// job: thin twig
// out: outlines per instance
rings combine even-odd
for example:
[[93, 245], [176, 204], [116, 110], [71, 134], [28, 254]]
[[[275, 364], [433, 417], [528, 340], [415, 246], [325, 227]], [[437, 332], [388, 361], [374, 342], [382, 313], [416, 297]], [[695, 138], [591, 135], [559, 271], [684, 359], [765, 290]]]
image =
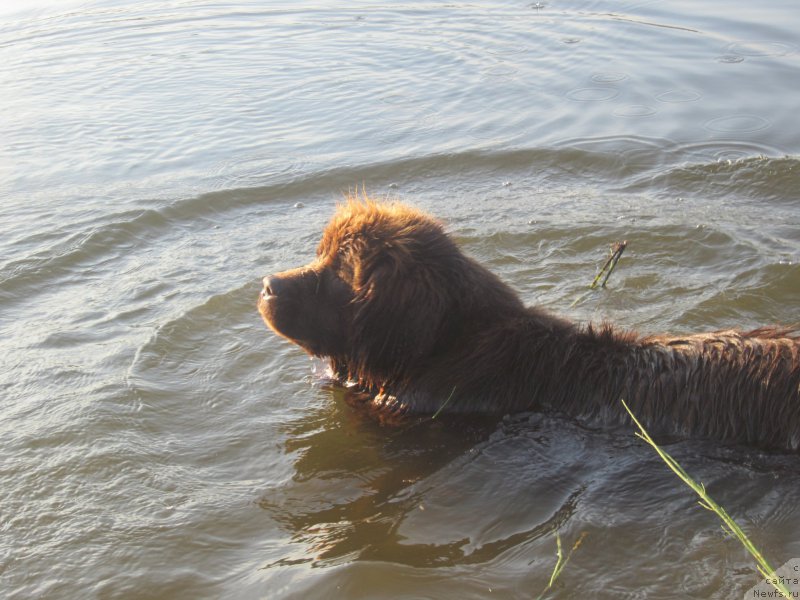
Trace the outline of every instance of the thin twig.
[[[588, 288], [592, 290], [596, 288], [598, 283], [603, 277], [600, 287], [605, 288], [608, 280], [624, 251], [627, 246], [627, 240], [613, 243], [610, 248], [611, 254], [601, 268]], [[588, 296], [590, 292], [585, 292], [573, 301], [569, 308], [574, 307]]]
[[617, 264], [620, 258], [627, 246], [627, 241], [625, 240], [620, 242], [615, 242], [611, 247], [611, 255], [598, 273], [590, 286], [590, 289], [594, 289], [601, 277], [605, 274], [605, 277], [601, 283], [601, 287], [605, 288], [607, 281]]

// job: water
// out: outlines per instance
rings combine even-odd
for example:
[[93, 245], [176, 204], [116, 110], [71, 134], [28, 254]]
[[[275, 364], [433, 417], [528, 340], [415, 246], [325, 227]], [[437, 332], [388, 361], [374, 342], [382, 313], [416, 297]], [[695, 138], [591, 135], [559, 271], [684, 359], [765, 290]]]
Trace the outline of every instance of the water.
[[[463, 248], [509, 281], [525, 299], [583, 321], [609, 319], [643, 332], [704, 330], [797, 322], [800, 293], [800, 131], [795, 120], [800, 82], [800, 14], [790, 2], [589, 2], [370, 3], [102, 2], [4, 6], [0, 15], [0, 467], [0, 587], [7, 598], [535, 597], [546, 585], [555, 561], [555, 531], [568, 547], [586, 532], [553, 597], [634, 598], [735, 598], [759, 580], [749, 557], [631, 431], [592, 431], [572, 421], [532, 414], [509, 416], [501, 424], [441, 422], [398, 433], [355, 414], [324, 377], [324, 368], [266, 331], [254, 309], [260, 276], [306, 262], [338, 198], [355, 188], [412, 202], [440, 216]], [[669, 450], [741, 524], [775, 565], [800, 555], [797, 458], [696, 442], [670, 443]], [[569, 307], [585, 290], [610, 241], [630, 242], [609, 289]]]

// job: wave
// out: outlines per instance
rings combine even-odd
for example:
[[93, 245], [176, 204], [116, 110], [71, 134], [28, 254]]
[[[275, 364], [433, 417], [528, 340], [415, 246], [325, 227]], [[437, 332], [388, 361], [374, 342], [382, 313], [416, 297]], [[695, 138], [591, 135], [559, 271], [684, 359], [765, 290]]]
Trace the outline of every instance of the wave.
[[622, 191], [650, 193], [660, 197], [687, 193], [708, 198], [732, 197], [779, 202], [793, 202], [800, 203], [800, 159], [793, 157], [776, 158], [763, 156], [735, 159], [724, 159], [709, 163], [692, 163], [684, 164], [659, 172], [642, 174], [633, 178], [631, 182], [620, 188]]
[[[336, 197], [364, 187], [368, 191], [385, 190], [390, 193], [394, 185], [434, 178], [442, 180], [441, 187], [456, 179], [523, 175], [526, 182], [539, 185], [582, 186], [589, 184], [619, 193], [634, 193], [666, 198], [688, 194], [710, 198], [729, 196], [778, 202], [800, 202], [800, 160], [794, 156], [772, 157], [760, 153], [764, 148], [729, 144], [671, 145], [668, 140], [621, 137], [569, 140], [555, 147], [496, 151], [475, 150], [332, 168], [307, 174], [289, 173], [286, 178], [265, 186], [214, 191], [171, 201], [163, 206], [152, 206], [103, 216], [101, 221], [78, 222], [69, 226], [58, 241], [32, 255], [6, 263], [0, 269], [0, 298], [6, 301], [23, 298], [40, 286], [49, 285], [142, 246], [153, 245], [162, 235], [183, 231], [201, 231], [226, 223], [226, 213], [273, 205], [283, 207], [300, 199]], [[15, 242], [24, 247], [28, 237]]]

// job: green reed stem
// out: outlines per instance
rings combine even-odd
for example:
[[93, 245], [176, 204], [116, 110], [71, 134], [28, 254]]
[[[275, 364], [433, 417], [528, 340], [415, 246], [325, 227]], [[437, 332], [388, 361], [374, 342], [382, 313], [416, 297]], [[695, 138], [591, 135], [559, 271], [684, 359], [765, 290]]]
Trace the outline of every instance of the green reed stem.
[[453, 396], [456, 389], [455, 385], [449, 396], [434, 414], [431, 418], [431, 420], [434, 420], [442, 411], [450, 401], [453, 397]]
[[542, 600], [547, 592], [551, 589], [558, 578], [574, 552], [580, 545], [587, 534], [587, 532], [582, 532], [568, 553], [565, 558], [562, 551], [561, 538], [556, 530], [557, 554], [557, 561], [548, 584], [542, 591], [536, 600]]
[[757, 562], [759, 572], [772, 584], [775, 589], [787, 598], [793, 597], [790, 591], [776, 578], [772, 577], [775, 571], [763, 555], [750, 540], [739, 526], [722, 507], [717, 504], [707, 493], [703, 484], [695, 482], [686, 472], [677, 461], [657, 445], [634, 415], [623, 399], [621, 400], [623, 406], [639, 430], [636, 435], [653, 447], [660, 457], [677, 476], [699, 496], [701, 500], [698, 504], [704, 508], [717, 514], [723, 523], [723, 530], [734, 535]]

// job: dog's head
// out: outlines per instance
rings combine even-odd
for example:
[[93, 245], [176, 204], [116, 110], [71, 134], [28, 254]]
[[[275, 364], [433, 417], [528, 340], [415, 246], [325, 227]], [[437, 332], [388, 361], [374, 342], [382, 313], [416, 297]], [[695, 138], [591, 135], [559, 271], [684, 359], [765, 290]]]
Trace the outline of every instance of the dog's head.
[[314, 260], [307, 266], [267, 276], [257, 306], [268, 326], [280, 335], [299, 345], [312, 355], [331, 357], [336, 365], [350, 377], [376, 382], [390, 379], [432, 351], [457, 292], [452, 281], [465, 258], [437, 221], [419, 211], [403, 205], [350, 200], [340, 207], [325, 230]]

